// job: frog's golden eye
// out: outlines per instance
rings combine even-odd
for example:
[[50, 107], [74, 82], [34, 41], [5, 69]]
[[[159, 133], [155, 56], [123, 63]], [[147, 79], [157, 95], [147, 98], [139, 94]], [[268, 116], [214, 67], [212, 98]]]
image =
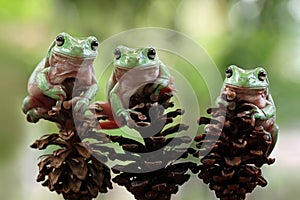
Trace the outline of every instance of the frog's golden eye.
[[58, 35], [56, 38], [56, 42], [57, 46], [62, 46], [63, 45], [65, 40], [63, 35]]
[[97, 40], [93, 40], [91, 43], [91, 49], [95, 51], [96, 51], [99, 45], [98, 41]]
[[119, 48], [116, 48], [114, 52], [114, 56], [116, 60], [117, 58], [117, 60], [120, 59], [121, 55], [121, 52]]
[[262, 81], [265, 81], [267, 77], [266, 71], [264, 70], [260, 70], [258, 73], [258, 79]]
[[153, 48], [149, 48], [147, 54], [148, 58], [153, 60], [155, 58], [156, 54], [156, 50]]
[[229, 78], [232, 76], [233, 72], [231, 67], [228, 67], [225, 71], [226, 77]]

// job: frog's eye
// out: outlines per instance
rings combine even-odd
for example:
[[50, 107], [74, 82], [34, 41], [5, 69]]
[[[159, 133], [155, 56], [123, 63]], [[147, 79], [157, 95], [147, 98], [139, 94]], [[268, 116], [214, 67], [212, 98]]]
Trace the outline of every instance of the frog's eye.
[[91, 49], [95, 51], [96, 51], [99, 45], [98, 41], [97, 40], [93, 40], [91, 43]]
[[116, 48], [114, 52], [114, 56], [116, 60], [117, 58], [117, 60], [120, 59], [121, 55], [121, 52], [119, 48]]
[[225, 71], [226, 77], [229, 78], [232, 76], [233, 72], [231, 67], [228, 67]]
[[264, 70], [260, 70], [258, 73], [258, 79], [262, 81], [265, 81], [267, 77], [266, 71]]
[[153, 60], [155, 58], [156, 54], [156, 50], [153, 48], [149, 48], [147, 54], [148, 58]]
[[63, 45], [65, 40], [63, 35], [58, 35], [56, 38], [56, 42], [57, 46], [62, 46]]

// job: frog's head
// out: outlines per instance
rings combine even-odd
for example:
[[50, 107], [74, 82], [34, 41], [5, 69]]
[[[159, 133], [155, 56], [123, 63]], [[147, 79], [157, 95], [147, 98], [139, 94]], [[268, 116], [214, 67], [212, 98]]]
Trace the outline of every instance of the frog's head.
[[245, 70], [238, 67], [234, 65], [230, 65], [225, 71], [226, 75], [224, 82], [225, 85], [233, 87], [242, 88], [261, 89], [266, 88], [270, 85], [269, 84], [266, 71], [262, 68], [260, 67], [250, 70]]
[[132, 69], [133, 68], [140, 68], [147, 67], [158, 66], [160, 62], [155, 49], [151, 47], [135, 49], [126, 47], [124, 46], [119, 46], [115, 49], [114, 54], [115, 59], [113, 63], [115, 67], [120, 68]]
[[92, 36], [85, 38], [80, 38], [82, 39], [75, 38], [68, 34], [63, 32], [58, 35], [50, 48], [50, 49], [48, 53], [48, 57], [49, 57], [53, 54], [57, 54], [61, 55], [66, 56], [81, 58], [95, 58], [98, 54], [97, 50], [99, 43], [96, 37]]

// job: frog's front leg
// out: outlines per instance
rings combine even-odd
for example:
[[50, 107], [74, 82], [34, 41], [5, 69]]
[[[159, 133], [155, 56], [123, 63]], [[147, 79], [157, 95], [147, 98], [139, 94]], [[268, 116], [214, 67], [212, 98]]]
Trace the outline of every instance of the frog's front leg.
[[268, 101], [267, 104], [267, 106], [262, 109], [257, 108], [252, 111], [253, 115], [253, 117], [254, 119], [267, 120], [273, 117], [276, 113], [276, 109], [272, 101]]
[[[125, 120], [126, 123], [128, 127], [133, 128], [135, 125], [135, 121], [131, 118], [129, 110], [131, 109], [125, 109], [123, 105], [120, 97], [118, 93], [119, 93], [119, 84], [117, 83], [110, 92], [109, 95], [110, 102], [112, 109], [116, 115], [116, 117], [118, 117], [124, 120]], [[114, 120], [117, 121], [121, 121], [118, 119]]]
[[153, 94], [151, 96], [151, 100], [153, 101], [157, 101], [159, 96], [163, 92], [170, 92], [175, 90], [174, 82], [173, 78], [169, 73], [166, 67], [164, 65], [160, 67], [160, 74], [158, 78], [155, 81], [153, 85], [154, 89], [155, 89]]
[[228, 101], [223, 98], [220, 96], [218, 96], [215, 101], [215, 104], [216, 106], [223, 105], [226, 107], [228, 105]]
[[279, 129], [277, 125], [278, 124], [275, 124], [276, 113], [276, 109], [275, 107], [271, 96], [269, 96], [269, 98], [267, 101], [267, 106], [262, 109], [256, 108], [258, 109], [254, 109], [253, 113], [253, 120], [257, 120], [256, 119], [263, 121], [262, 125], [265, 129], [267, 134], [268, 132], [270, 140], [271, 143], [269, 148], [267, 152], [267, 157], [271, 153], [277, 141]]
[[251, 104], [249, 104], [252, 108], [251, 110], [247, 110], [237, 114], [237, 116], [242, 118], [243, 120], [251, 122], [251, 126], [255, 126], [257, 120], [259, 120], [261, 122], [265, 122], [272, 118], [273, 117], [275, 117], [275, 113], [276, 113], [275, 107], [273, 104], [269, 104], [265, 107], [261, 109], [255, 105]]
[[92, 99], [96, 94], [98, 90], [98, 86], [96, 83], [92, 85], [88, 87], [88, 88], [78, 99], [75, 103], [74, 111], [81, 114], [85, 112], [86, 111], [89, 104]]
[[52, 107], [52, 112], [51, 110], [49, 114], [53, 114], [61, 109], [61, 106], [63, 102], [67, 97], [66, 93], [62, 87], [61, 85], [52, 85], [48, 79], [48, 73], [51, 67], [48, 67], [41, 71], [42, 72], [37, 73], [36, 82], [37, 85], [43, 94], [51, 98], [52, 99], [56, 100], [56, 105]]
[[279, 128], [276, 123], [272, 124], [267, 130], [271, 135], [271, 144], [267, 152], [267, 156], [269, 156], [273, 150], [277, 142], [278, 136]]

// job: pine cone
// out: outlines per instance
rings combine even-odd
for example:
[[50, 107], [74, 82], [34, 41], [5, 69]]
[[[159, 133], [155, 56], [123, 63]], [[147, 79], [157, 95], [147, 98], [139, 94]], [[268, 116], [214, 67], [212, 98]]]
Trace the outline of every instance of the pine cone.
[[[138, 131], [143, 138], [145, 146], [136, 141], [120, 136], [111, 136], [110, 139], [114, 142], [119, 143], [126, 152], [133, 153], [148, 153], [142, 160], [140, 157], [131, 157], [128, 161], [133, 161], [127, 165], [117, 165], [113, 167], [113, 171], [118, 174], [113, 181], [122, 186], [126, 187], [128, 191], [134, 195], [136, 199], [170, 199], [172, 194], [177, 193], [179, 184], [180, 186], [189, 179], [190, 175], [186, 174], [189, 168], [196, 167], [195, 164], [186, 162], [186, 163], [173, 164], [177, 159], [188, 157], [187, 148], [177, 146], [184, 144], [188, 144], [193, 140], [189, 137], [185, 136], [172, 136], [173, 133], [179, 133], [188, 129], [188, 126], [183, 124], [177, 124], [164, 128], [167, 124], [172, 125], [173, 119], [183, 114], [184, 110], [178, 109], [165, 113], [166, 109], [173, 107], [174, 105], [169, 99], [174, 95], [170, 92], [162, 95], [157, 99], [153, 101], [152, 94], [151, 85], [146, 86], [141, 94], [134, 94], [131, 98], [129, 107], [147, 117], [142, 119], [136, 114], [130, 115], [135, 121], [137, 126], [134, 129]], [[159, 150], [163, 152], [160, 156], [150, 153]], [[136, 173], [131, 173], [133, 171]]]
[[97, 139], [97, 145], [105, 144], [110, 142], [105, 135], [105, 134], [92, 131], [94, 127], [98, 124], [98, 120], [93, 116], [78, 116], [74, 118], [71, 107], [72, 95], [73, 91], [74, 79], [67, 79], [64, 84], [68, 97], [59, 112], [45, 116], [44, 119], [55, 122], [59, 128], [59, 133], [46, 134], [32, 144], [30, 147], [41, 150], [45, 149], [49, 146], [54, 145], [59, 148], [53, 152], [54, 153], [41, 156], [38, 164], [39, 168], [39, 173], [37, 179], [38, 182], [42, 182], [42, 185], [48, 187], [50, 191], [55, 191], [59, 194], [63, 195], [64, 199], [73, 200], [90, 200], [98, 195], [98, 193], [105, 193], [112, 188], [110, 169], [104, 164], [107, 152], [101, 152], [93, 153], [93, 144], [91, 144], [86, 140], [93, 139]]
[[[171, 199], [171, 195], [178, 193], [178, 187], [190, 179], [190, 175], [186, 173], [189, 168], [195, 167], [193, 163], [179, 163], [181, 164], [168, 165], [167, 167], [160, 169], [156, 171], [144, 173], [127, 173], [123, 172], [112, 180], [122, 186], [125, 186], [127, 190], [133, 194], [136, 199], [145, 200], [167, 200]], [[115, 170], [115, 174], [116, 173], [120, 172]]]
[[263, 187], [267, 185], [267, 181], [263, 177], [260, 167], [265, 164], [272, 165], [276, 159], [268, 158], [271, 139], [268, 132], [265, 131], [263, 127], [249, 119], [244, 118], [240, 113], [252, 110], [255, 106], [245, 102], [238, 102], [235, 107], [225, 107], [221, 105], [217, 108], [207, 110], [208, 114], [212, 114], [213, 118], [200, 117], [199, 124], [206, 124], [204, 128], [205, 133], [198, 136], [194, 139], [197, 143], [198, 150], [193, 152], [195, 157], [203, 156], [200, 160], [202, 164], [199, 168], [200, 172], [198, 176], [204, 183], [209, 184], [209, 188], [215, 191], [216, 196], [220, 199], [225, 200], [229, 199], [236, 200], [241, 200], [246, 198], [246, 193], [251, 193], [258, 184]]
[[[50, 145], [56, 145], [60, 147], [51, 154], [40, 156], [41, 159], [38, 165], [39, 167], [39, 174], [37, 178], [37, 182], [43, 182], [42, 185], [48, 187], [51, 191], [55, 191], [59, 194], [62, 194], [65, 199], [72, 200], [72, 199], [89, 200], [96, 197], [100, 191], [100, 193], [106, 193], [108, 189], [112, 189], [110, 170], [105, 164], [99, 161], [100, 159], [93, 154], [92, 144], [87, 141], [85, 142], [81, 140], [85, 138], [79, 138], [76, 131], [65, 130], [61, 130], [59, 134], [54, 133], [46, 135], [35, 141], [31, 146], [32, 147], [40, 150], [45, 149]], [[98, 135], [97, 139], [101, 138], [103, 143], [106, 143], [105, 137], [91, 131], [85, 136], [93, 135], [94, 139]]]

